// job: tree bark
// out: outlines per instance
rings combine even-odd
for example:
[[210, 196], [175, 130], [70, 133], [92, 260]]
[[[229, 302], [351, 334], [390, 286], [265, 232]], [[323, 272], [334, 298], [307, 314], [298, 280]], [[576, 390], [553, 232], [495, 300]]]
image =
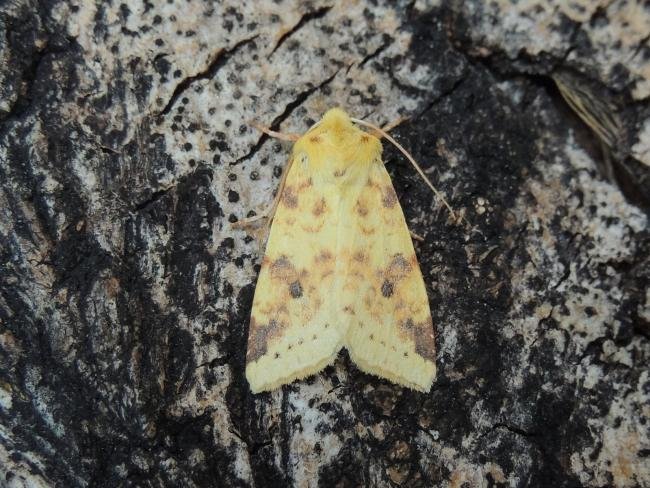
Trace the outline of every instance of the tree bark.
[[[449, 486], [649, 486], [650, 235], [648, 228], [650, 153], [650, 62], [647, 32], [650, 14], [641, 0], [584, 2], [357, 2], [41, 2], [18, 0], [0, 6], [0, 486]], [[270, 203], [291, 147], [251, 128], [252, 120], [284, 132], [303, 132], [333, 105], [381, 126], [403, 115], [410, 118], [391, 132], [414, 156], [465, 221], [456, 223], [398, 151], [384, 143], [384, 157], [411, 230], [425, 239], [414, 243], [429, 295], [436, 336], [438, 376], [430, 393], [417, 393], [360, 372], [344, 352], [320, 374], [269, 393], [252, 395], [244, 375], [248, 319], [260, 261], [257, 241], [229, 225]]]

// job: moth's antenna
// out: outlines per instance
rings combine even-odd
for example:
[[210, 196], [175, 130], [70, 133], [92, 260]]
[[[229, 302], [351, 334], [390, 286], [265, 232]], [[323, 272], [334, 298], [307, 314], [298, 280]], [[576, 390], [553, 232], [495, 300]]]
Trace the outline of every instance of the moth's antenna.
[[372, 129], [388, 140], [390, 142], [408, 159], [425, 182], [433, 191], [437, 197], [443, 202], [451, 214], [452, 218], [456, 219], [456, 215], [453, 209], [439, 191], [434, 186], [426, 175], [411, 155], [393, 138], [385, 131], [378, 127], [368, 122], [358, 119], [352, 118], [349, 120]]

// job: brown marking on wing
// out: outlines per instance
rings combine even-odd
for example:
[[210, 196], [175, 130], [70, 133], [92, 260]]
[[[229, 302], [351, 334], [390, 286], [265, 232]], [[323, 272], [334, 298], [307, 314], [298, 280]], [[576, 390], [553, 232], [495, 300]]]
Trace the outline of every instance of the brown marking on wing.
[[301, 225], [301, 229], [306, 232], [311, 233], [315, 233], [320, 232], [324, 225], [324, 222], [322, 222], [316, 225]]
[[321, 198], [318, 202], [315, 203], [313, 209], [312, 208], [312, 213], [315, 217], [319, 217], [321, 215], [326, 211], [327, 207], [326, 203], [325, 198]]
[[281, 201], [286, 207], [294, 209], [298, 207], [298, 198], [292, 186], [287, 185], [284, 189]]
[[246, 357], [248, 363], [255, 361], [267, 353], [269, 343], [272, 338], [278, 335], [280, 330], [285, 326], [272, 319], [266, 324], [258, 324], [253, 316], [251, 318], [249, 332], [249, 338], [247, 348], [247, 353]]
[[370, 141], [370, 137], [366, 134], [364, 134], [360, 136], [360, 139], [361, 143], [366, 143]]
[[380, 185], [371, 178], [368, 178], [367, 183], [366, 181], [366, 186], [373, 188], [378, 188], [379, 186]]
[[360, 250], [360, 251], [355, 252], [352, 257], [352, 259], [356, 262], [360, 263], [364, 263], [368, 261], [368, 256], [365, 252]]
[[309, 138], [309, 142], [316, 144], [321, 142], [321, 138], [317, 135], [314, 135]]
[[320, 263], [329, 261], [333, 259], [333, 254], [329, 251], [327, 249], [323, 249], [316, 257], [315, 259], [317, 263]]
[[400, 324], [401, 329], [412, 339], [415, 345], [415, 352], [425, 359], [430, 361], [435, 362], [435, 340], [433, 332], [433, 326], [431, 318], [429, 318], [417, 324], [410, 318]]
[[409, 333], [409, 335], [411, 334], [415, 326], [415, 324], [412, 319], [413, 318], [410, 318], [406, 320], [401, 324], [402, 329], [403, 329]]
[[371, 227], [367, 228], [363, 226], [360, 226], [361, 230], [364, 235], [371, 235], [375, 233], [375, 229]]
[[[289, 296], [294, 299], [302, 297], [304, 292], [303, 287], [301, 283], [301, 279], [306, 279], [309, 273], [305, 270], [299, 272], [286, 255], [282, 255], [270, 264], [270, 275], [272, 280], [281, 282], [287, 286], [286, 290]], [[265, 314], [272, 315], [277, 318], [281, 315], [285, 315], [288, 317], [289, 311], [285, 304], [283, 304], [273, 310], [264, 311]]]
[[386, 208], [393, 208], [398, 202], [397, 196], [392, 186], [393, 185], [387, 185], [382, 188], [382, 205]]
[[270, 274], [272, 279], [280, 281], [287, 283], [293, 282], [297, 277], [297, 271], [295, 267], [285, 255], [281, 256], [272, 263], [270, 267]]
[[298, 186], [298, 193], [302, 192], [306, 189], [312, 186], [313, 186], [313, 181], [311, 177], [309, 177], [301, 182]]
[[351, 307], [346, 305], [343, 309], [344, 312], [351, 315], [355, 315], [355, 310]]
[[[390, 298], [394, 296], [401, 300], [401, 293], [398, 287], [399, 282], [405, 278], [414, 269], [409, 261], [400, 253], [395, 254], [386, 268], [377, 272], [378, 282], [375, 282], [375, 286], [380, 290], [383, 298]], [[399, 308], [405, 308], [402, 300]]]
[[289, 311], [286, 305], [283, 303], [276, 308], [275, 316], [276, 320], [281, 321], [280, 317], [287, 318], [288, 318], [289, 314]]
[[333, 176], [337, 177], [341, 177], [345, 175], [347, 170], [348, 169], [343, 169], [341, 170], [336, 170], [333, 172]]
[[435, 362], [435, 340], [433, 332], [433, 325], [430, 317], [427, 321], [417, 324], [413, 337], [416, 345], [416, 353], [428, 360]]
[[313, 265], [315, 269], [314, 270], [315, 273], [320, 274], [321, 280], [325, 279], [325, 278], [334, 273], [333, 267], [334, 261], [334, 255], [330, 250], [323, 248], [318, 255], [315, 256]]
[[362, 200], [357, 200], [356, 204], [355, 209], [359, 216], [363, 217], [367, 216], [368, 212], [369, 212], [367, 207], [364, 202], [360, 201]]
[[402, 279], [407, 275], [412, 272], [414, 268], [411, 264], [401, 253], [396, 253], [393, 257], [389, 265], [386, 270], [385, 274], [387, 278], [393, 281], [398, 281]]

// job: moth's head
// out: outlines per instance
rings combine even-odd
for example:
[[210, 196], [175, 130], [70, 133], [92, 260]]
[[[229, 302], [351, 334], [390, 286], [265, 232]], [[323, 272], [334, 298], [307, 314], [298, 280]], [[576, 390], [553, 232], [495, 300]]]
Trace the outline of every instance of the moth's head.
[[345, 111], [340, 108], [332, 108], [325, 113], [320, 121], [298, 140], [294, 146], [294, 154], [305, 154], [313, 167], [332, 167], [333, 164], [343, 166], [354, 164], [367, 164], [377, 160], [381, 154], [381, 144], [375, 136], [360, 129], [351, 119]]
[[320, 123], [321, 126], [327, 127], [333, 129], [350, 129], [353, 125], [347, 113], [342, 109], [337, 107], [329, 110], [325, 113]]

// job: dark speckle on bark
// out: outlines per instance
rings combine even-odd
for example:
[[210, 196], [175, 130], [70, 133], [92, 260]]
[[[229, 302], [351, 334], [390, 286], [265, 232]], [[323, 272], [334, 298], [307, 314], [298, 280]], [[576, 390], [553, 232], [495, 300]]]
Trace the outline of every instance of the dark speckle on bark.
[[[650, 181], [648, 110], [647, 10], [636, 0], [606, 8], [566, 5], [557, 17], [552, 1], [516, 11], [474, 0], [425, 11], [427, 2], [362, 2], [351, 10], [306, 5], [293, 17], [286, 15], [291, 6], [265, 0], [252, 7], [229, 0], [218, 4], [148, 2], [139, 11], [127, 2], [33, 2], [18, 0], [3, 4], [0, 59], [0, 408], [2, 482], [33, 486], [446, 486], [454, 483], [491, 486], [648, 486], [647, 366], [650, 359], [648, 301], [650, 241], [647, 196], [638, 183]], [[463, 219], [456, 222], [395, 147], [383, 140], [383, 159], [394, 186], [374, 207], [364, 200], [346, 216], [365, 223], [368, 240], [386, 235], [376, 216], [392, 216], [401, 205], [409, 227], [425, 238], [416, 247], [435, 325], [414, 323], [405, 310], [397, 324], [399, 337], [415, 342], [415, 353], [399, 357], [413, 365], [421, 356], [437, 362], [438, 376], [430, 392], [418, 393], [361, 371], [344, 350], [319, 373], [267, 393], [252, 395], [246, 379], [246, 355], [256, 358], [286, 325], [281, 319], [248, 326], [263, 243], [230, 224], [271, 204], [292, 144], [271, 139], [250, 122], [284, 133], [304, 132], [334, 104], [377, 125], [409, 117], [391, 131]], [[311, 187], [285, 189], [281, 202], [292, 215], [302, 211], [320, 221], [332, 217], [337, 199], [328, 197], [322, 206], [311, 194], [323, 181], [355, 179], [352, 166], [341, 179], [296, 157], [295, 166], [313, 173]], [[308, 304], [305, 274], [311, 272], [293, 248], [267, 262], [282, 295], [293, 308]], [[291, 352], [337, 330], [338, 320], [360, 320], [362, 308], [351, 304], [319, 327], [305, 308]], [[367, 292], [385, 303], [416, 263], [413, 256], [397, 255], [385, 269], [371, 269], [383, 287]], [[313, 250], [315, 266], [337, 266], [337, 247], [327, 242]], [[373, 267], [373, 254], [360, 243], [352, 250], [354, 263]], [[392, 347], [371, 323], [362, 323], [364, 338]], [[260, 63], [275, 47], [271, 63]]]

